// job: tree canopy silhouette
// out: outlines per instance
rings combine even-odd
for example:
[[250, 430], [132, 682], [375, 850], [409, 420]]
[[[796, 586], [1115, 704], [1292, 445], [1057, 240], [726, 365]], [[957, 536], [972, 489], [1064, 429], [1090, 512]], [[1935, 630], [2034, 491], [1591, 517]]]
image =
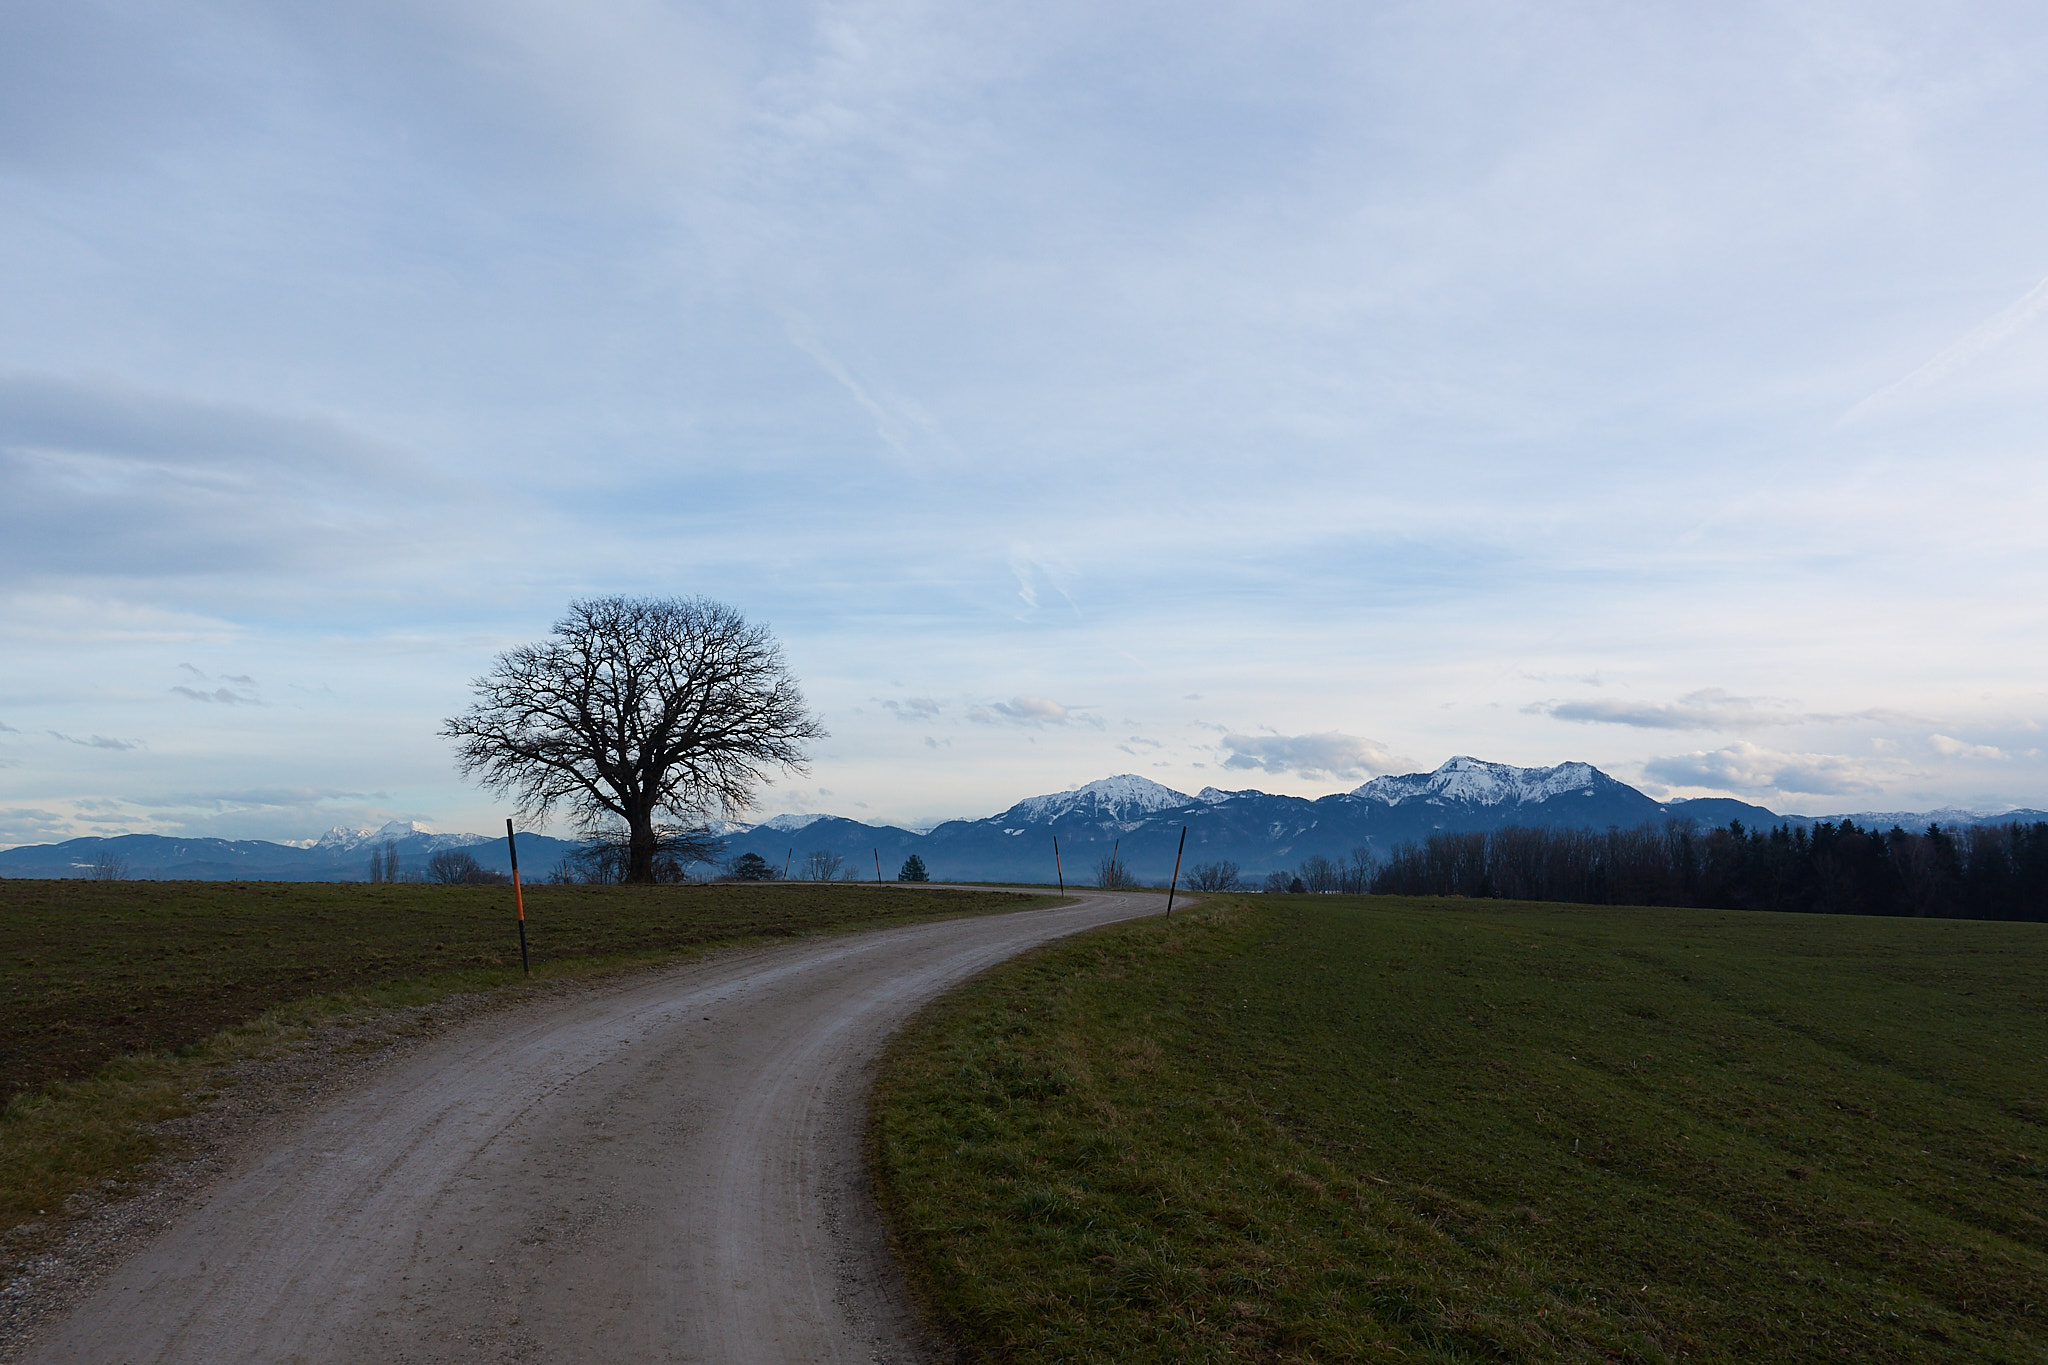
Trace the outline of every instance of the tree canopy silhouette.
[[824, 736], [772, 634], [728, 606], [705, 599], [608, 596], [574, 601], [547, 640], [507, 651], [473, 685], [477, 698], [467, 712], [446, 722], [441, 733], [456, 741], [459, 768], [486, 788], [517, 800], [522, 818], [538, 820], [564, 805], [588, 831], [625, 826], [626, 881], [652, 882], [668, 819], [686, 824], [744, 812], [757, 788], [777, 770], [804, 771], [804, 742]]

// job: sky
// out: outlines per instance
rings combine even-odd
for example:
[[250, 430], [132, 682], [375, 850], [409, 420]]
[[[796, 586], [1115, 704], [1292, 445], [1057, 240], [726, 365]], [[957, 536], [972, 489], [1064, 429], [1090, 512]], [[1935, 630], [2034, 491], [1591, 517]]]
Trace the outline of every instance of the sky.
[[1173, 785], [1323, 794], [1462, 754], [1529, 766], [1586, 760], [1658, 797], [1724, 794], [1802, 813], [2048, 806], [2048, 234], [2048, 13], [2031, 4], [1789, 3], [978, 4], [429, 0], [337, 6], [15, 0], [0, 9], [0, 846], [116, 832], [292, 839], [403, 818], [446, 831], [495, 829], [506, 803], [462, 780], [438, 731], [500, 651], [544, 637], [571, 599], [610, 593], [709, 596], [772, 628], [829, 735], [755, 807], [922, 825], [1126, 771]]

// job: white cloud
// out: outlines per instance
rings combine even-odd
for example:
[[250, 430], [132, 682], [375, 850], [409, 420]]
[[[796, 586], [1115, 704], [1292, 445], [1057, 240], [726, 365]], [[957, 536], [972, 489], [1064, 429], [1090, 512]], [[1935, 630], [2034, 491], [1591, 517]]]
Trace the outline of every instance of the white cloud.
[[1331, 778], [1360, 779], [1413, 765], [1411, 760], [1393, 755], [1380, 741], [1334, 732], [1290, 736], [1225, 734], [1220, 744], [1226, 755], [1223, 768], [1297, 774], [1306, 779]]
[[909, 697], [901, 700], [891, 699], [880, 699], [879, 704], [899, 719], [907, 721], [926, 721], [937, 718], [941, 711], [941, 704], [934, 699], [923, 697]]
[[1646, 774], [1674, 786], [1726, 791], [1748, 795], [1776, 793], [1832, 796], [1876, 791], [1890, 771], [1851, 757], [1830, 754], [1778, 752], [1744, 741], [1740, 741], [1720, 749], [1653, 758], [1644, 764]]
[[1930, 734], [1930, 743], [1938, 753], [1945, 757], [1981, 760], [2002, 760], [2008, 757], [2006, 752], [1995, 746], [1968, 743], [1942, 734]]

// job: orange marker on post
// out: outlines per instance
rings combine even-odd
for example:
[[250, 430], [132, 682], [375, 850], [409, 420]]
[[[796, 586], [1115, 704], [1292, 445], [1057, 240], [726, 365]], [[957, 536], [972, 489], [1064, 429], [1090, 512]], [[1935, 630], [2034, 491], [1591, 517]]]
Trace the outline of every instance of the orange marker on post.
[[512, 881], [514, 888], [523, 971], [530, 976], [530, 962], [526, 926], [523, 910], [523, 895], [517, 862], [517, 854], [512, 819], [506, 819], [508, 844], [510, 851]]

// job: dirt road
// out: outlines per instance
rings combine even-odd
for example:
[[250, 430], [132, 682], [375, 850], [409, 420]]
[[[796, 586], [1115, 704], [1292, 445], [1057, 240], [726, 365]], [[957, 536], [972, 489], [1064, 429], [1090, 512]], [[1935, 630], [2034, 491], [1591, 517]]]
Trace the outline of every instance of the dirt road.
[[1007, 956], [1070, 932], [1160, 909], [1158, 897], [1085, 893], [1077, 906], [909, 926], [729, 955], [578, 999], [493, 1013], [438, 1040], [314, 1112], [283, 1141], [249, 1158], [30, 1350], [33, 1362], [693, 1361], [725, 1365], [918, 1360], [920, 1333], [899, 1289], [860, 1162], [866, 1098], [875, 1062], [889, 1035], [924, 1001]]

